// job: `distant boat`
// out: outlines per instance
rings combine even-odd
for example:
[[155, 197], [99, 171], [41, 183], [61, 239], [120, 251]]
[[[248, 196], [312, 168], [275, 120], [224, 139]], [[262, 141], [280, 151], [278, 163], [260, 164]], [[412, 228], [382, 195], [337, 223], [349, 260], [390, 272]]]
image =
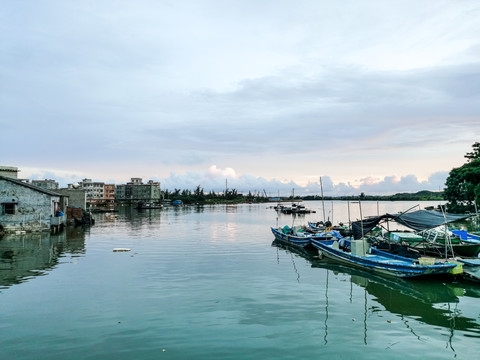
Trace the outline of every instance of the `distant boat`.
[[172, 203], [172, 205], [177, 206], [182, 206], [183, 204], [182, 200], [174, 200]]
[[292, 203], [292, 205], [290, 206], [286, 206], [279, 204], [273, 208], [276, 209], [274, 210], [280, 211], [285, 214], [300, 214], [315, 213], [315, 211], [306, 208], [304, 205], [300, 204]]
[[137, 206], [135, 208], [138, 210], [144, 210], [155, 209], [159, 209], [163, 208], [163, 204], [144, 202], [138, 202]]

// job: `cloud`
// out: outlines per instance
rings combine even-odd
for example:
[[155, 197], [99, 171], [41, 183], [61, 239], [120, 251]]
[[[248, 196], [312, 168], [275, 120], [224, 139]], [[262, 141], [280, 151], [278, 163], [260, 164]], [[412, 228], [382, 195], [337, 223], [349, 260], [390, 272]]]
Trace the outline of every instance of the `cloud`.
[[[269, 196], [275, 196], [279, 193], [283, 196], [290, 196], [293, 192], [297, 195], [321, 195], [320, 181], [311, 181], [303, 186], [292, 181], [284, 182], [273, 179], [269, 180], [249, 175], [236, 176], [232, 168], [220, 169], [213, 166], [206, 172], [189, 172], [182, 175], [172, 174], [167, 178], [157, 180], [161, 181], [162, 188], [171, 190], [175, 188], [193, 190], [199, 185], [207, 191], [223, 192], [226, 186], [237, 189], [239, 192], [248, 193], [248, 191], [261, 193], [265, 190]], [[419, 181], [415, 175], [409, 175], [400, 177], [392, 176], [387, 176], [382, 179], [370, 177], [359, 180], [359, 184], [355, 186], [349, 183], [334, 183], [329, 176], [322, 176], [323, 194], [329, 196], [358, 195], [362, 192], [371, 195], [387, 195], [404, 192], [416, 192], [422, 190], [438, 191], [443, 190], [448, 172], [438, 172], [431, 175], [428, 180]]]
[[[406, 186], [408, 180], [385, 180], [385, 176], [413, 174], [420, 178], [461, 165], [462, 156], [477, 139], [480, 131], [480, 81], [478, 4], [467, 1], [460, 4], [446, 1], [439, 4], [424, 0], [391, 4], [350, 1], [346, 3], [300, 1], [294, 7], [287, 1], [245, 1], [236, 3], [212, 1], [155, 2], [144, 0], [135, 3], [121, 2], [114, 7], [103, 3], [72, 3], [52, 0], [28, 6], [21, 2], [3, 2], [0, 44], [0, 125], [3, 135], [0, 152], [9, 156], [3, 161], [31, 168], [75, 168], [75, 172], [118, 181], [139, 174], [153, 174], [171, 186], [184, 175], [170, 179], [169, 174], [192, 174], [194, 184], [209, 178], [204, 169], [215, 163], [218, 167], [212, 176], [229, 177], [255, 188], [293, 188], [289, 182], [300, 183], [306, 193], [315, 191], [315, 183], [305, 184], [313, 170], [338, 180], [334, 188], [346, 192], [360, 185], [352, 179], [373, 177], [362, 186]], [[228, 169], [237, 169], [235, 177]]]
[[[270, 179], [246, 174], [238, 175], [234, 169], [229, 167], [221, 168], [213, 165], [203, 172], [191, 171], [181, 174], [172, 173], [166, 178], [153, 177], [142, 179], [145, 181], [150, 179], [161, 182], [161, 188], [165, 190], [184, 189], [194, 190], [198, 185], [206, 191], [224, 192], [225, 188], [234, 189], [245, 194], [249, 192], [262, 194], [266, 193], [270, 196], [289, 196], [293, 193], [300, 196], [313, 195], [321, 195], [320, 176], [315, 180], [311, 180], [305, 185], [301, 185], [292, 181], [282, 181], [275, 179]], [[356, 196], [363, 192], [369, 195], [389, 195], [404, 192], [416, 192], [422, 190], [438, 191], [444, 189], [446, 179], [449, 172], [435, 172], [427, 180], [421, 181], [413, 174], [400, 177], [394, 176], [386, 176], [382, 179], [371, 176], [357, 180], [355, 184], [340, 182], [334, 183], [330, 176], [326, 175], [321, 176], [324, 196]], [[60, 187], [65, 187], [69, 184], [80, 181], [88, 176], [78, 173], [70, 173], [65, 171], [32, 169], [27, 168], [22, 170], [22, 178], [26, 178], [39, 180], [46, 179], [53, 179], [60, 183]], [[93, 178], [94, 181], [118, 184], [122, 183], [110, 178], [105, 179]]]

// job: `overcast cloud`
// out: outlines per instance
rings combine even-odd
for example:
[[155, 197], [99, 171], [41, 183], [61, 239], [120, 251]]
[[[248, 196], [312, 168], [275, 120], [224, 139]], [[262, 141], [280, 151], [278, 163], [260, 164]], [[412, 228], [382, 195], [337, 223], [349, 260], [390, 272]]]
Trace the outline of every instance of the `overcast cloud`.
[[293, 187], [298, 194], [319, 194], [319, 176], [323, 179], [326, 195], [377, 194], [442, 189], [449, 170], [466, 162], [463, 156], [480, 137], [480, 4], [476, 0], [444, 1], [246, 1], [59, 1], [0, 1], [0, 165], [19, 166], [23, 178], [57, 178], [63, 186], [86, 177], [107, 182], [123, 183], [134, 177], [159, 180], [168, 190], [201, 187], [207, 191], [224, 189], [225, 183], [238, 190], [288, 194]]

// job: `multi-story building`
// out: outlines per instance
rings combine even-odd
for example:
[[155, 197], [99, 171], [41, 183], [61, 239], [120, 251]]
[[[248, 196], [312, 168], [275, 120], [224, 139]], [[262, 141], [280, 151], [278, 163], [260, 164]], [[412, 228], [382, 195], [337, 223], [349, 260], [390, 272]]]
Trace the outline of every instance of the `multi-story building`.
[[135, 203], [142, 202], [157, 203], [161, 201], [161, 197], [160, 182], [155, 182], [151, 180], [144, 184], [141, 178], [131, 178], [131, 182], [126, 183], [128, 184], [117, 185], [115, 191], [115, 201], [121, 203], [133, 204]]
[[50, 190], [55, 190], [59, 189], [59, 184], [57, 181], [49, 179], [44, 179], [46, 180], [33, 180], [31, 181], [32, 185], [36, 186], [43, 189]]
[[[78, 184], [79, 188], [86, 191], [86, 200], [88, 205], [93, 206], [101, 204], [106, 204], [110, 203], [113, 204], [115, 199], [115, 184], [106, 184], [103, 182], [95, 182], [90, 179], [85, 178], [80, 182]], [[74, 185], [69, 185], [70, 187]]]
[[115, 184], [104, 184], [104, 199], [106, 203], [108, 203], [113, 204], [115, 201]]

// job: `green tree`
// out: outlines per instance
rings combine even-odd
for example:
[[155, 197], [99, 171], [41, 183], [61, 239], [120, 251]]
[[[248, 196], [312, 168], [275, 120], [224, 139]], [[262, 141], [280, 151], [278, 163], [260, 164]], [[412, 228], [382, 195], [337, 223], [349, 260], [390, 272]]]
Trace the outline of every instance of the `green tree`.
[[463, 166], [451, 170], [446, 181], [445, 198], [448, 201], [447, 206], [447, 211], [456, 213], [473, 212], [476, 210], [475, 204], [479, 207], [480, 201], [480, 143], [476, 142], [473, 146], [474, 151], [465, 155], [468, 160]]
[[196, 202], [197, 201], [204, 201], [205, 199], [204, 191], [199, 184], [194, 191], [193, 196]]
[[473, 147], [473, 151], [469, 153], [467, 153], [464, 157], [468, 159], [468, 161], [472, 161], [476, 159], [480, 158], [480, 144], [479, 142], [475, 142], [472, 146]]

